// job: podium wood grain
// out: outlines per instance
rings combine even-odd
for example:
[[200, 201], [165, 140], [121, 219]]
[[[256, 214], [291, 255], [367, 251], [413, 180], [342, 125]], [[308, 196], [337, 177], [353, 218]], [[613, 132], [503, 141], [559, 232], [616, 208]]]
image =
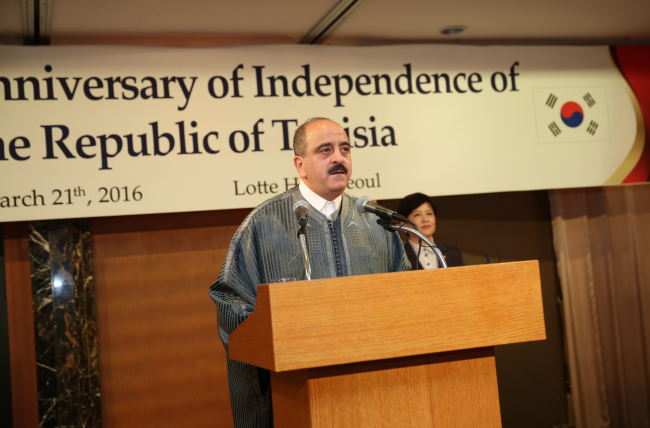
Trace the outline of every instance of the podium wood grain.
[[438, 428], [501, 427], [494, 353], [492, 347], [430, 355], [283, 372], [272, 372], [272, 384], [275, 426], [286, 428], [315, 428], [402, 427], [415, 428], [434, 427]]
[[538, 261], [529, 261], [422, 271], [416, 271], [260, 285], [258, 291], [256, 309], [229, 337], [229, 357], [277, 372], [283, 371], [403, 357], [545, 339], [545, 332]]

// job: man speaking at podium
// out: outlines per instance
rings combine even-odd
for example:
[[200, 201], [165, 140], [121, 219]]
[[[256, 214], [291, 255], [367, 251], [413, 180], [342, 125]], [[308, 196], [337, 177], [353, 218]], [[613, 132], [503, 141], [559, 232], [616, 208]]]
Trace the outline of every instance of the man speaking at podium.
[[[352, 172], [352, 165], [349, 139], [341, 126], [326, 118], [315, 118], [307, 121], [298, 128], [294, 136], [294, 164], [302, 180], [300, 185], [262, 203], [249, 214], [234, 235], [218, 279], [210, 288], [209, 293], [218, 308], [218, 328], [221, 340], [228, 352], [228, 336], [254, 311], [258, 284], [306, 278], [300, 241], [296, 234], [300, 228], [293, 209], [295, 202], [307, 200], [308, 221], [305, 229], [312, 279], [403, 271], [411, 268], [398, 235], [387, 231], [377, 224], [375, 215], [358, 211], [355, 206], [357, 198], [344, 193]], [[270, 372], [229, 358], [227, 362], [233, 418], [236, 428], [267, 428], [273, 426], [270, 384]]]

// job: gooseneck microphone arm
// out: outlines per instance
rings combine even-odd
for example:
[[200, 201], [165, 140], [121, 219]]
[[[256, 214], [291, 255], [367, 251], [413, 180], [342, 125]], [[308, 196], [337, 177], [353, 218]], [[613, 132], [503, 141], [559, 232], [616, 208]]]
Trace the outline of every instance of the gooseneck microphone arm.
[[[391, 231], [395, 231], [399, 230], [416, 235], [424, 242], [429, 245], [436, 255], [439, 261], [440, 265], [444, 268], [448, 267], [444, 258], [441, 252], [437, 246], [423, 234], [417, 230], [408, 226], [403, 225], [395, 223], [381, 222], [380, 224], [386, 229]], [[380, 222], [380, 220], [377, 221]]]
[[298, 232], [298, 236], [300, 240], [303, 258], [305, 269], [306, 279], [311, 281], [311, 269], [306, 239], [305, 231], [305, 227], [301, 225]]

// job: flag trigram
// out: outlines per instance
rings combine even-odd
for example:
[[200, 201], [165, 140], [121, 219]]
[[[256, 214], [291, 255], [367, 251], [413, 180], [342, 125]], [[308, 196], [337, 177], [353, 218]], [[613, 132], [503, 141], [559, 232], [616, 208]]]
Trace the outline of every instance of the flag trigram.
[[558, 99], [558, 97], [551, 93], [548, 98], [546, 104], [548, 107], [553, 108], [556, 103]]
[[548, 127], [553, 134], [555, 136], [559, 135], [562, 131], [561, 130], [555, 122], [552, 122]]
[[596, 102], [593, 98], [590, 93], [588, 93], [583, 96], [583, 99], [587, 105], [591, 108]]
[[597, 123], [592, 120], [592, 122], [591, 120], [588, 129], [587, 127], [587, 132], [592, 135], [594, 135], [595, 134], [598, 127], [598, 123]]

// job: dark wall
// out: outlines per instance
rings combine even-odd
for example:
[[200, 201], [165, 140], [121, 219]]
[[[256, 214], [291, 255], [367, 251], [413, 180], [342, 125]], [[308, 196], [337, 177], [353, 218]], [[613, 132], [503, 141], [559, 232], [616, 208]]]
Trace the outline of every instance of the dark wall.
[[[547, 427], [568, 422], [566, 383], [567, 375], [564, 364], [562, 326], [557, 302], [560, 292], [554, 252], [549, 202], [547, 191], [531, 191], [442, 197], [435, 198], [437, 209], [437, 228], [434, 238], [443, 242], [459, 246], [467, 265], [486, 263], [485, 250], [488, 254], [492, 263], [496, 263], [501, 252], [505, 249], [501, 262], [539, 260], [547, 338], [543, 341], [495, 347], [503, 428], [528, 428]], [[389, 208], [396, 209], [400, 200], [378, 201]]]
[[0, 222], [0, 426], [4, 426], [9, 427], [13, 425], [12, 417], [11, 385], [8, 328], [7, 299], [5, 275], [5, 267], [3, 237], [3, 226]]

